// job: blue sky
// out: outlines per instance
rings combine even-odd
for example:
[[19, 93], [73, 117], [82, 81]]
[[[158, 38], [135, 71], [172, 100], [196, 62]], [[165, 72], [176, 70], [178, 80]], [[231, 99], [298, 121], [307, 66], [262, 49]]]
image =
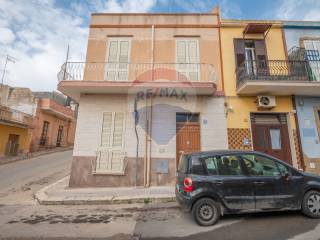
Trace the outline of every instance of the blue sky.
[[220, 5], [223, 18], [242, 19], [270, 19], [293, 20], [320, 20], [320, 0], [27, 0], [0, 0], [0, 73], [2, 74], [6, 55], [8, 54], [16, 59], [15, 63], [8, 63], [5, 83], [15, 86], [28, 87], [34, 90], [56, 90], [57, 80], [56, 75], [65, 59], [67, 45], [70, 44], [70, 56], [72, 61], [84, 61], [87, 41], [89, 17], [92, 12], [209, 12], [216, 4]]

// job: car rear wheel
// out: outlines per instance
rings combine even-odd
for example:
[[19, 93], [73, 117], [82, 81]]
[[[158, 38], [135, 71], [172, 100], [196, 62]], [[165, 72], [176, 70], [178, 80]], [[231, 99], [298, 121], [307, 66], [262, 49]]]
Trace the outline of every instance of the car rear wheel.
[[199, 225], [204, 226], [208, 226], [213, 225], [219, 220], [220, 216], [220, 208], [219, 204], [215, 201], [209, 198], [203, 198], [196, 201], [196, 202], [193, 206], [192, 211], [192, 215], [194, 219]]
[[302, 205], [302, 212], [306, 215], [312, 218], [320, 218], [320, 192], [318, 191], [310, 191], [305, 194]]

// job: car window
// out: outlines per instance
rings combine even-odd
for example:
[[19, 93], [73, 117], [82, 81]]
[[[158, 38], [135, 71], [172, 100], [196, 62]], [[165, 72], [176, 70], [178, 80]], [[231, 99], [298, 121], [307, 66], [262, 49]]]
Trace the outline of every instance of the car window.
[[187, 173], [188, 168], [188, 164], [190, 157], [190, 155], [182, 155], [179, 163], [179, 168], [178, 168], [180, 173]]
[[211, 175], [241, 175], [242, 173], [240, 164], [239, 160], [237, 156], [230, 155], [228, 156], [220, 156], [208, 157], [204, 159], [204, 162], [208, 172]]
[[270, 158], [254, 154], [244, 154], [246, 155], [241, 155], [241, 156], [250, 175], [259, 176], [278, 176], [281, 174], [280, 173], [276, 164], [274, 160]]
[[280, 171], [283, 176], [289, 173], [289, 168], [286, 166], [282, 164], [277, 162], [278, 163], [276, 163]]

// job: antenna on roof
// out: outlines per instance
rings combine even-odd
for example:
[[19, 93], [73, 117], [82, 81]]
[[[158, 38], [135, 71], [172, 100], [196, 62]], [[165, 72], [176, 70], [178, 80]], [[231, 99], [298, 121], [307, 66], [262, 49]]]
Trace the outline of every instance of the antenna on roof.
[[1, 85], [5, 84], [4, 83], [4, 79], [6, 71], [7, 63], [9, 62], [14, 63], [19, 60], [9, 55], [6, 55], [6, 58], [4, 67], [2, 76], [1, 81]]

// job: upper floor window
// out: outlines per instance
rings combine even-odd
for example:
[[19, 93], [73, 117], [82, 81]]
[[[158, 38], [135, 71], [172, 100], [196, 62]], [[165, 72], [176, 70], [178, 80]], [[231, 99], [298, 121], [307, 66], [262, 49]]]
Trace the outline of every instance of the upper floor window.
[[128, 80], [128, 76], [130, 55], [130, 49], [131, 41], [127, 39], [111, 39], [109, 42], [107, 50], [108, 51], [107, 58], [107, 63], [105, 67], [105, 80], [114, 81], [124, 81]]
[[320, 81], [320, 70], [319, 72], [320, 66], [320, 40], [305, 40], [303, 41], [306, 51], [306, 57], [309, 62], [310, 68], [311, 68], [312, 78], [313, 79], [317, 81]]
[[251, 40], [239, 39], [235, 39], [234, 42], [236, 62], [237, 67], [245, 67], [244, 71], [245, 70], [247, 74], [251, 75], [255, 75], [264, 73], [269, 70], [267, 70], [267, 54], [264, 40]]
[[181, 79], [186, 78], [190, 81], [198, 81], [199, 79], [199, 44], [197, 39], [182, 39], [176, 41], [176, 58], [177, 66], [176, 68], [180, 75], [181, 73]]

